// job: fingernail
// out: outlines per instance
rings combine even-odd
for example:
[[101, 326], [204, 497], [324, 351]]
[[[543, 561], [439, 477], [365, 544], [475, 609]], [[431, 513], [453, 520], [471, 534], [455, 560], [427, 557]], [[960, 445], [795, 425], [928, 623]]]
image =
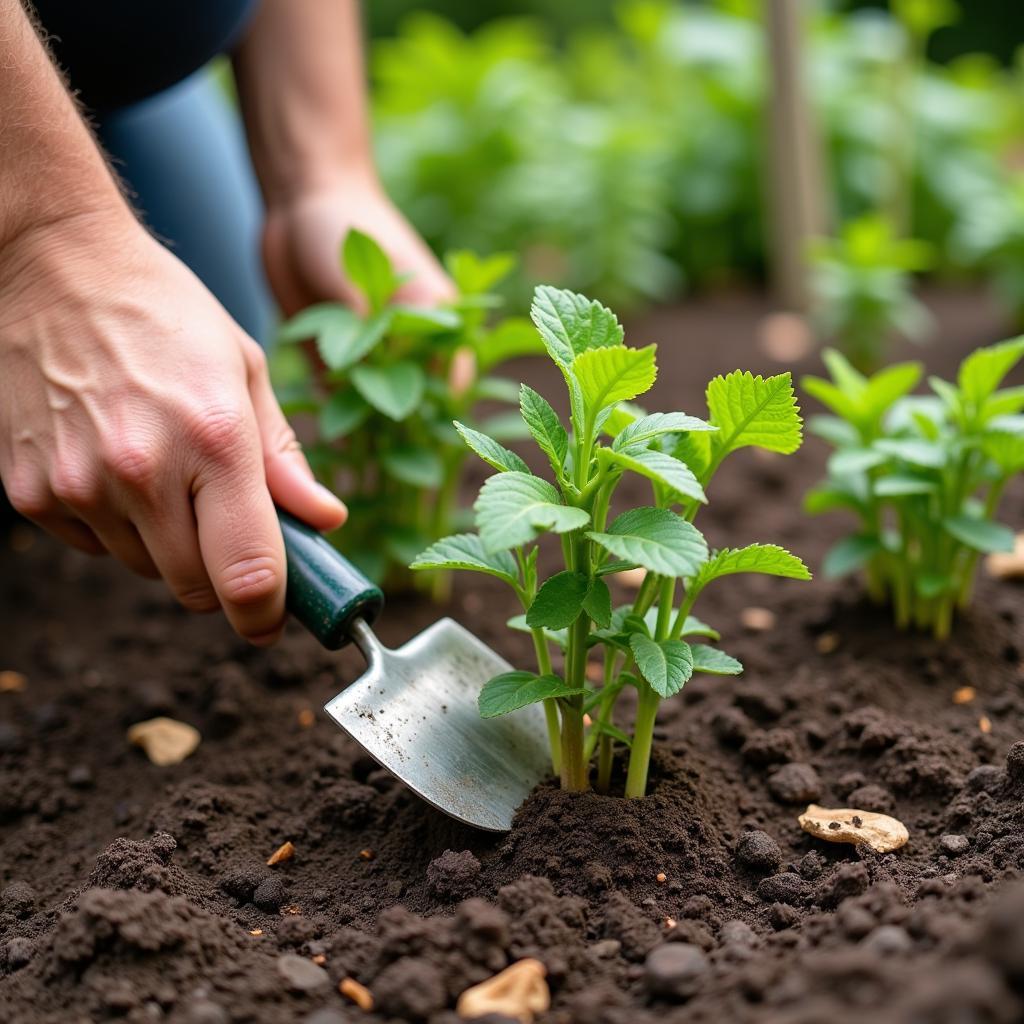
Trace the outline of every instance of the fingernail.
[[324, 485], [316, 481], [315, 486], [318, 493], [324, 501], [328, 502], [347, 512], [347, 508], [340, 498]]

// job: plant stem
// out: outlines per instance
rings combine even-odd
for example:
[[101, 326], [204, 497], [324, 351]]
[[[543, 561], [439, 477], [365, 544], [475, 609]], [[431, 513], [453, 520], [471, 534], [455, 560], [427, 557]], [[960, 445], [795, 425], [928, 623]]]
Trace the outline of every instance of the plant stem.
[[584, 735], [582, 697], [563, 698], [561, 721], [561, 788], [567, 791], [584, 791], [589, 789], [589, 775], [584, 757]]
[[[547, 698], [543, 703], [546, 720], [553, 770], [556, 775], [561, 773], [560, 725], [557, 698]], [[552, 667], [549, 648], [547, 639], [542, 628], [536, 628], [530, 631], [533, 638], [538, 668], [540, 675], [552, 675]]]
[[660, 702], [660, 696], [649, 686], [641, 687], [634, 729], [634, 734], [628, 769], [625, 794], [627, 798], [641, 799], [646, 792], [655, 723]]

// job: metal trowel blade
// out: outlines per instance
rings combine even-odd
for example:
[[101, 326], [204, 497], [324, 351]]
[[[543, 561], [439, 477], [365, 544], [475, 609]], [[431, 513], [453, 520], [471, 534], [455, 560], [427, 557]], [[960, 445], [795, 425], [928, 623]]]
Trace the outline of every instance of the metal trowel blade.
[[476, 702], [482, 686], [495, 675], [511, 670], [511, 666], [461, 625], [445, 617], [393, 652], [381, 645], [365, 622], [357, 621], [352, 636], [369, 663], [365, 673], [325, 705], [325, 711], [375, 759], [426, 801], [462, 822], [489, 831], [508, 831], [516, 809], [551, 768], [542, 706], [534, 705], [495, 719], [481, 719]]

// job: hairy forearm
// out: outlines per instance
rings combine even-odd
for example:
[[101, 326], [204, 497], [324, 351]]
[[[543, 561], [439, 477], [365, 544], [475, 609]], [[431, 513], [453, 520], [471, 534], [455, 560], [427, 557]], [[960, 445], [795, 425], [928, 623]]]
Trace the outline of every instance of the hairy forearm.
[[77, 214], [118, 212], [131, 216], [104, 159], [18, 0], [0, 0], [0, 249], [21, 234]]
[[358, 0], [264, 0], [235, 58], [237, 83], [255, 167], [268, 204], [285, 201], [296, 194], [336, 184], [340, 177], [374, 178]]

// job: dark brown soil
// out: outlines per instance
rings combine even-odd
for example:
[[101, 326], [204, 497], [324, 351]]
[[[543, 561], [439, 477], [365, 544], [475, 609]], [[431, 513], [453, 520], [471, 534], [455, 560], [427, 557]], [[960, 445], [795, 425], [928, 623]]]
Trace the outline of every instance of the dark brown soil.
[[[0, 667], [25, 674], [25, 691], [0, 693], [0, 1018], [13, 1024], [122, 1020], [197, 1023], [392, 1020], [452, 1024], [457, 994], [523, 955], [546, 963], [554, 1004], [544, 1023], [631, 1024], [658, 1021], [949, 1024], [1009, 1024], [1024, 1018], [1024, 832], [1024, 743], [1022, 589], [982, 579], [974, 609], [945, 648], [922, 636], [900, 634], [849, 585], [741, 578], [710, 592], [699, 610], [747, 667], [740, 680], [698, 678], [662, 710], [651, 794], [643, 803], [539, 788], [506, 838], [475, 833], [429, 809], [371, 763], [318, 710], [360, 668], [356, 655], [329, 656], [297, 628], [271, 653], [247, 649], [215, 618], [190, 618], [155, 586], [130, 579], [115, 567], [64, 551], [21, 526], [2, 551]], [[823, 450], [811, 440], [790, 458], [736, 457], [723, 471], [702, 524], [713, 542], [779, 541], [816, 566], [843, 523], [806, 520], [800, 497], [821, 471]], [[661, 342], [662, 377], [650, 406], [701, 412], [703, 385], [712, 373], [736, 368], [778, 371], [753, 344], [762, 300], [735, 296], [659, 313], [636, 325], [633, 340]], [[887, 857], [820, 842], [801, 832], [795, 819], [807, 799], [893, 813], [910, 829], [910, 844]], [[936, 298], [943, 339], [919, 355], [944, 374], [973, 346], [1000, 338], [1002, 329], [984, 298], [969, 294]], [[514, 602], [498, 585], [462, 575], [449, 611], [514, 661], [529, 665], [527, 646], [501, 627]], [[126, 726], [158, 713], [192, 722], [204, 736], [197, 753], [179, 766], [157, 769], [125, 741]], [[396, 599], [380, 622], [384, 641], [399, 644], [441, 611]], [[379, 1009], [369, 1018], [338, 995], [336, 983], [348, 974], [372, 989]], [[743, 632], [737, 614], [746, 606], [768, 606], [778, 618], [771, 633]], [[295, 858], [269, 869], [265, 860], [286, 839], [295, 844]], [[1020, 487], [1007, 500], [1005, 519], [1023, 524]], [[550, 395], [557, 382], [530, 367], [526, 373]], [[955, 689], [974, 687], [974, 701], [954, 704]]]

